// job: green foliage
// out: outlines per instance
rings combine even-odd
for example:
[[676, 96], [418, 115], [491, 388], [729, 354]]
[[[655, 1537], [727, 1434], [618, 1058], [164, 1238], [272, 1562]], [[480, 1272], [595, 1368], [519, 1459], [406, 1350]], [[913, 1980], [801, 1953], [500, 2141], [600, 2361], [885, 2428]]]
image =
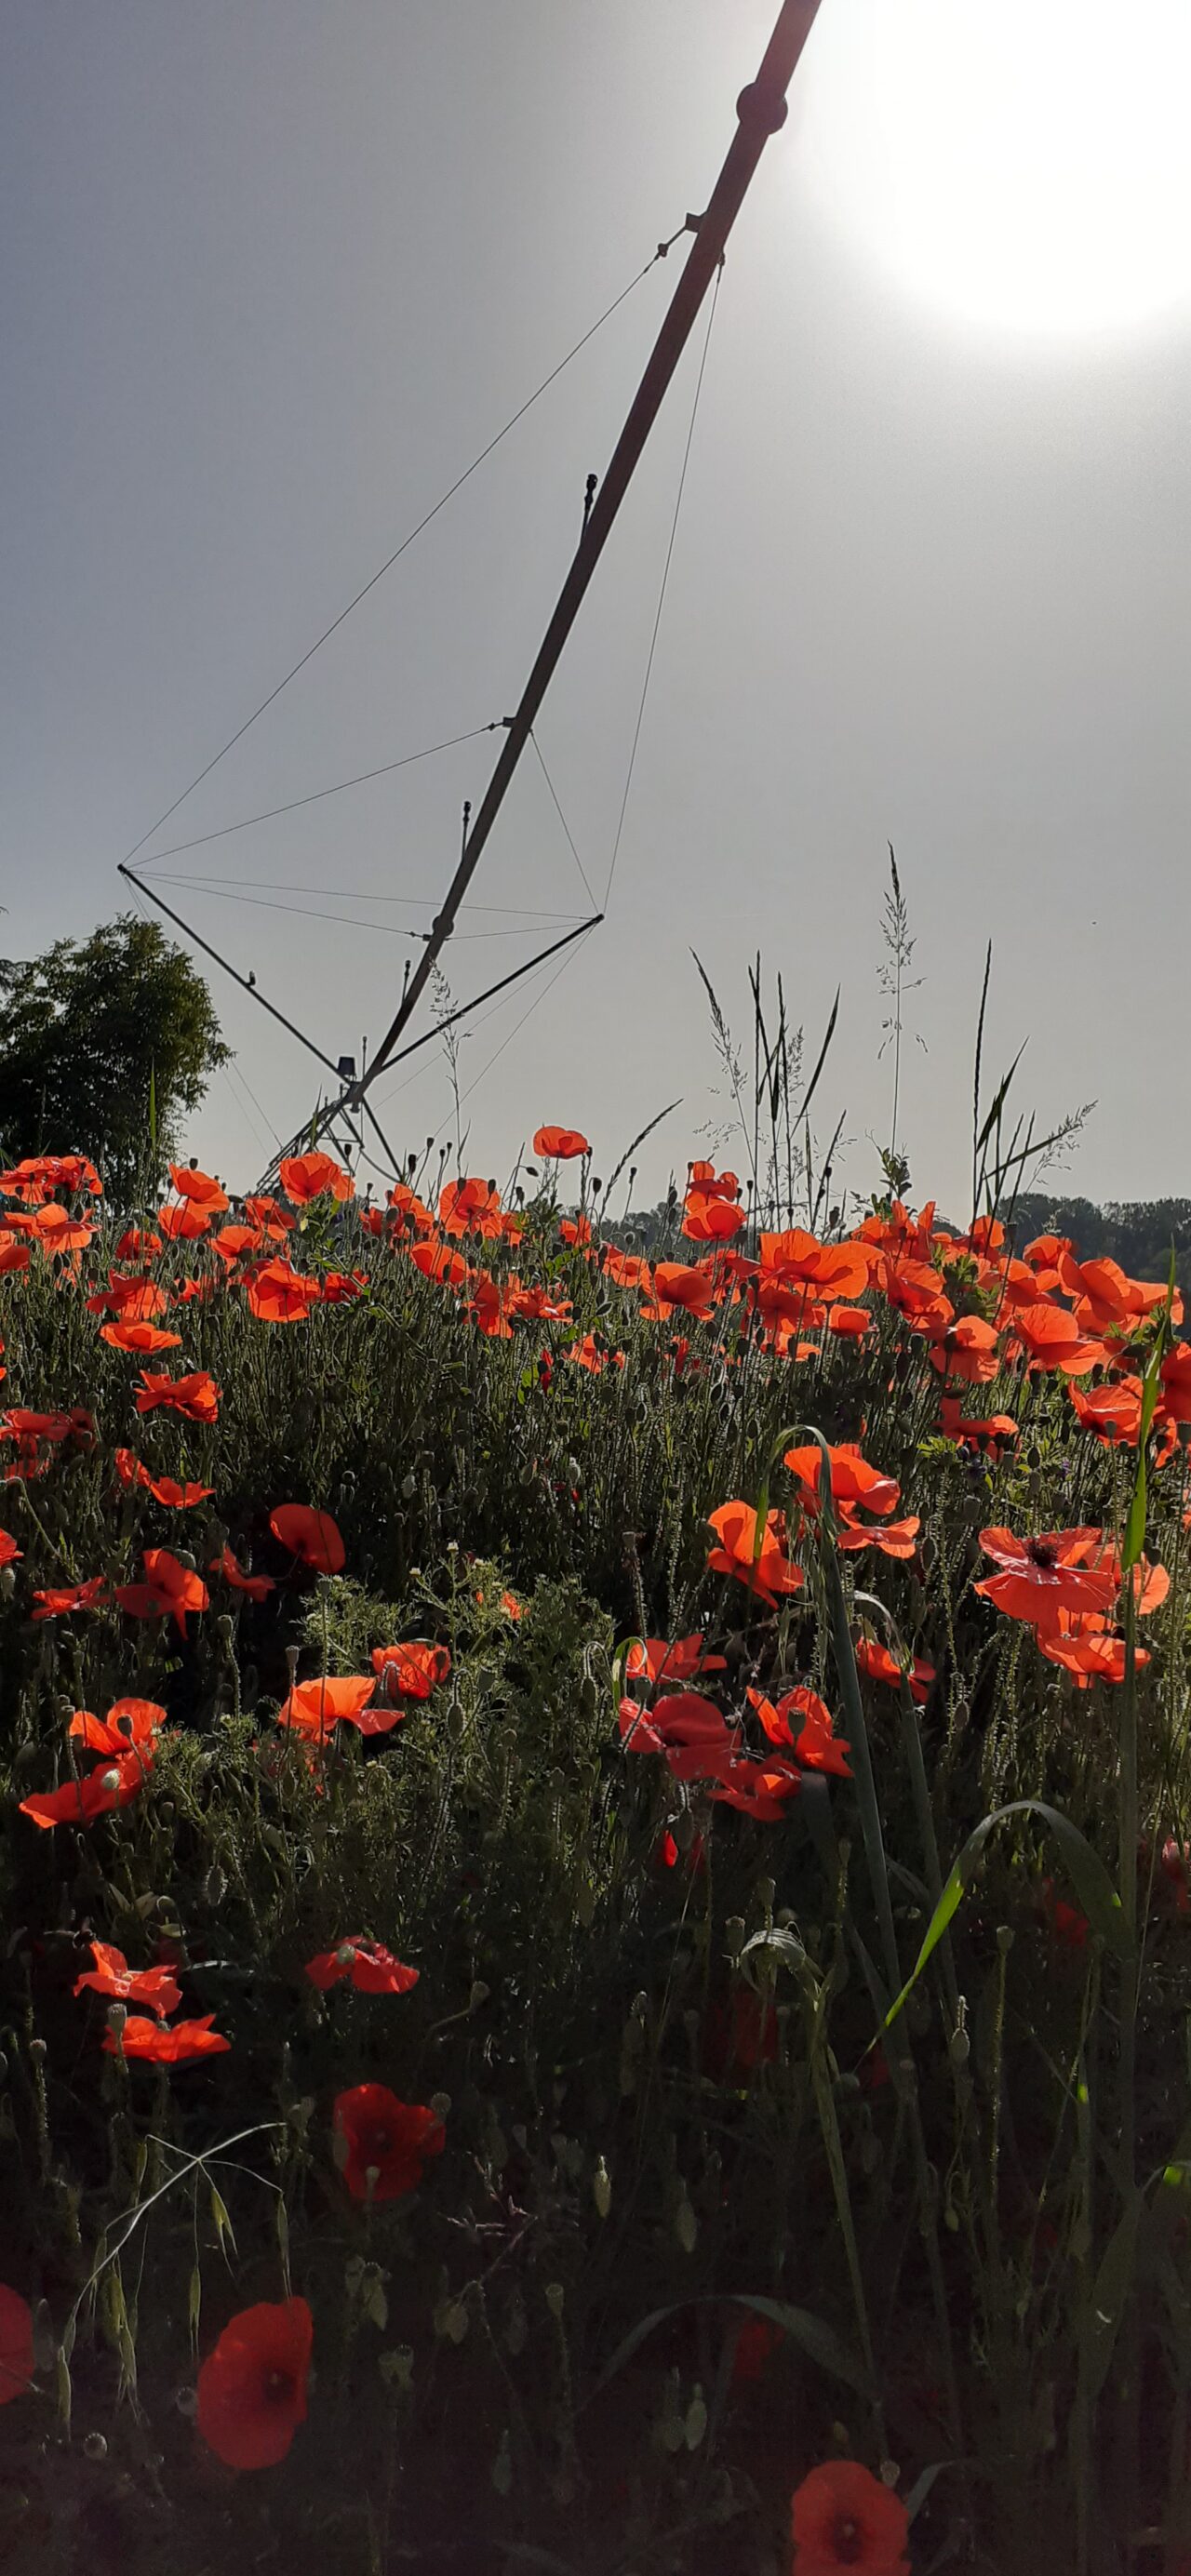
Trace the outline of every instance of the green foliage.
[[[0, 1499], [23, 1557], [0, 1574], [0, 1903], [13, 1934], [0, 1968], [0, 2116], [10, 2171], [0, 2281], [27, 2283], [39, 2307], [38, 2393], [3, 2413], [17, 2481], [5, 2537], [17, 2576], [85, 2564], [93, 2498], [128, 2576], [200, 2576], [219, 2566], [393, 2576], [405, 2565], [552, 2566], [570, 2576], [786, 2576], [789, 2488], [834, 2451], [898, 2464], [915, 2568], [1009, 2576], [1040, 2562], [1097, 2576], [1151, 2576], [1130, 2535], [1187, 2536], [1186, 2031], [1191, 1959], [1176, 1886], [1154, 1856], [1190, 1831], [1184, 1452], [1139, 1463], [1077, 1429], [1066, 1387], [1007, 1360], [973, 1403], [1019, 1414], [1017, 1454], [964, 1452], [939, 1435], [939, 1379], [919, 1338], [877, 1299], [871, 1337], [778, 1361], [731, 1303], [681, 1336], [558, 1234], [543, 1200], [518, 1247], [467, 1245], [472, 1265], [544, 1281], [572, 1315], [485, 1340], [459, 1297], [341, 1213], [301, 1215], [289, 1246], [300, 1269], [368, 1267], [368, 1292], [292, 1327], [261, 1324], [210, 1252], [166, 1245], [155, 1267], [182, 1343], [170, 1366], [210, 1369], [221, 1391], [215, 1426], [134, 1411], [138, 1358], [101, 1342], [85, 1299], [114, 1259], [103, 1221], [77, 1281], [40, 1253], [0, 1283], [8, 1399], [95, 1417]], [[627, 1639], [701, 1633], [725, 1663], [698, 1685], [764, 1753], [750, 1692], [819, 1691], [851, 1746], [850, 1778], [806, 1774], [779, 1822], [756, 1822], [621, 1738]], [[983, 1526], [1130, 1528], [1173, 1573], [1126, 1691], [1083, 1691], [978, 1594]], [[830, 1512], [801, 1530], [804, 1588], [778, 1608], [707, 1572], [706, 1514], [732, 1495], [799, 1517], [784, 1457], [795, 1417], [863, 1446], [922, 1524], [909, 1557], [837, 1553]], [[231, 2482], [194, 2440], [193, 2368], [233, 2312], [290, 2286], [316, 2315], [310, 2414], [283, 2469]], [[162, 2074], [103, 2055], [104, 2002], [72, 1991], [95, 1938], [176, 1966], [186, 2014], [214, 2013], [230, 2053]], [[19, 1802], [72, 1777], [69, 1715], [132, 1692], [168, 1711], [151, 1781], [121, 1813], [42, 1833]], [[365, 2082], [442, 2109], [448, 2143], [414, 2195], [368, 2208], [348, 2197], [331, 2145], [335, 2095]], [[344, 1724], [316, 1754], [277, 1724], [291, 1678], [369, 1674], [374, 1650], [415, 1638], [447, 1648], [450, 1673], [369, 1737]], [[158, 1545], [192, 1558], [213, 1596], [186, 1633], [113, 1606], [37, 1621], [33, 1591], [99, 1574], [124, 1584]], [[314, 1988], [305, 1962], [353, 1937], [381, 1941], [420, 1973], [402, 1997]], [[347, 1548], [342, 1574], [314, 1575], [271, 1536], [269, 1511], [290, 1500], [333, 1512]], [[927, 1705], [865, 1677], [862, 1637], [935, 1667]], [[186, 1512], [118, 1479], [122, 1449], [215, 1490]], [[212, 1571], [225, 1542], [275, 1589], [257, 1604]], [[735, 2366], [743, 2325], [774, 2331], [757, 2381]], [[624, 1358], [592, 1374], [565, 1355], [587, 1333]]]
[[200, 1103], [212, 1072], [229, 1059], [206, 984], [183, 951], [171, 944], [157, 925], [125, 913], [79, 942], [59, 940], [38, 959], [0, 962], [0, 1145], [9, 1158], [45, 1150], [87, 1152], [98, 1162], [115, 1205], [123, 1205], [142, 1169], [149, 1172], [175, 1149], [179, 1122]]

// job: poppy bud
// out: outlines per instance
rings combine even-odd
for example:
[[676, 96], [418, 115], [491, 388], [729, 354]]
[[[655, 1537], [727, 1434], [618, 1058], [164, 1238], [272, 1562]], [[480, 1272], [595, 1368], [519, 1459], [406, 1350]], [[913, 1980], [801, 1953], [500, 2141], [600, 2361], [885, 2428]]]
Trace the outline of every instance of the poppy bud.
[[968, 2031], [961, 2025], [953, 2032], [949, 2044], [949, 2057], [954, 2067], [963, 2067], [969, 2062], [971, 2044]]
[[593, 2197], [598, 2216], [603, 2220], [607, 2218], [611, 2204], [611, 2183], [603, 2156], [597, 2163], [592, 2185]]
[[689, 2254], [693, 2254], [698, 2236], [698, 2222], [693, 2208], [685, 2193], [675, 2214], [675, 2234], [682, 2249]]
[[544, 2295], [549, 2311], [556, 2322], [561, 2322], [564, 2308], [565, 2292], [563, 2284], [555, 2281], [546, 2286]]
[[408, 1502], [413, 1499], [417, 1489], [416, 1476], [410, 1470], [403, 1479], [401, 1489], [402, 1499]]

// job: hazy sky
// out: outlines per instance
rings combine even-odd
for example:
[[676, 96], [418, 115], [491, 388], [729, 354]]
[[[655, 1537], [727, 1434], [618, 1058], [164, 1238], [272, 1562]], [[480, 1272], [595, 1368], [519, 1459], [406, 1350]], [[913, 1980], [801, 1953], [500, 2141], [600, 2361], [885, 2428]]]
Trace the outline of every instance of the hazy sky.
[[[961, 63], [904, 83], [889, 173], [872, 138], [898, 6], [916, 44], [934, 0], [823, 0], [784, 133], [770, 146], [730, 246], [609, 917], [517, 1031], [546, 974], [519, 990], [461, 1048], [473, 1170], [500, 1173], [540, 1118], [583, 1125], [606, 1169], [653, 1110], [684, 1101], [644, 1159], [644, 1197], [726, 1117], [692, 946], [744, 1028], [747, 960], [759, 945], [815, 1049], [838, 981], [841, 1024], [820, 1095], [825, 1126], [846, 1111], [850, 1181], [869, 1188], [890, 1108], [877, 976], [887, 840], [893, 839], [918, 939], [903, 1122], [917, 1189], [959, 1207], [969, 1151], [971, 1052], [985, 941], [995, 941], [987, 1062], [998, 1070], [1027, 1036], [1020, 1095], [1044, 1117], [1099, 1100], [1065, 1186], [1118, 1198], [1186, 1191], [1188, 459], [1191, 241], [1158, 184], [1180, 168], [1181, 62], [1114, 60], [1120, 127], [1086, 135], [1104, 240], [1075, 225], [1052, 298], [1038, 219]], [[776, 9], [762, 0], [8, 0], [1, 14], [4, 948], [26, 955], [121, 908], [117, 862], [713, 183]], [[672, 253], [152, 845], [156, 851], [511, 712], [578, 536], [586, 474], [603, 468], [678, 272]], [[226, 889], [162, 889], [334, 1055], [379, 1037], [397, 998], [409, 937], [307, 917], [317, 910], [424, 928], [497, 747], [490, 737], [164, 864], [228, 877]], [[541, 745], [593, 888], [606, 884], [693, 393], [698, 347], [687, 358], [539, 723]], [[554, 926], [496, 906], [578, 916], [588, 903], [536, 763], [526, 760], [448, 960], [460, 999], [529, 954]], [[190, 1140], [207, 1164], [246, 1186], [314, 1102], [319, 1069], [213, 968], [236, 1073], [217, 1078]], [[395, 1143], [418, 1145], [450, 1115], [439, 1045], [375, 1094]], [[952, 198], [985, 153], [987, 238], [967, 244]], [[1047, 100], [1019, 47], [1007, 90]], [[954, 18], [990, 21], [982, 0], [949, 0]]]

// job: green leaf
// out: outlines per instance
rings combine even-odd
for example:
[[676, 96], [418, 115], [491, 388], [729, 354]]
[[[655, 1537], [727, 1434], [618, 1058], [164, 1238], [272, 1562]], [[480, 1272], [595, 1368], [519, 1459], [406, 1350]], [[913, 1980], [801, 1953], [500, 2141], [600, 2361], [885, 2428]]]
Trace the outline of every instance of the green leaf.
[[1128, 1959], [1131, 1949], [1120, 1900], [1100, 1860], [1070, 1819], [1040, 1799], [1018, 1800], [987, 1815], [970, 1835], [952, 1869], [930, 1921], [914, 1969], [886, 2016], [886, 2028], [897, 2016], [956, 1914], [991, 1834], [1000, 1823], [1015, 1815], [1034, 1814], [1041, 1818], [1052, 1832], [1089, 1923], [1119, 1958]]
[[808, 2310], [762, 2296], [732, 2292], [721, 2298], [710, 2294], [653, 2310], [622, 2340], [589, 2395], [597, 2395], [614, 2379], [661, 2324], [693, 2307], [740, 2306], [780, 2326], [810, 2359], [868, 2400], [872, 2396], [871, 2384], [861, 2362], [829, 2325]]
[[1133, 2193], [1101, 2259], [1079, 2334], [1079, 2390], [1081, 2403], [1090, 2414], [1103, 2387], [1122, 2322], [1136, 2266], [1137, 2241], [1145, 2205], [1143, 2194]]

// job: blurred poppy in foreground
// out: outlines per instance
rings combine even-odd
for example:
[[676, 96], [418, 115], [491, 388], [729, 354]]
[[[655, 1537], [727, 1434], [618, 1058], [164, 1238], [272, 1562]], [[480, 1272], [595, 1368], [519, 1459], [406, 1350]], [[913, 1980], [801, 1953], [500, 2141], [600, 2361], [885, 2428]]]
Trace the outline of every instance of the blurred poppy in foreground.
[[275, 1537], [302, 1562], [317, 1571], [332, 1574], [342, 1571], [345, 1561], [344, 1543], [337, 1526], [330, 1514], [302, 1504], [283, 1504], [270, 1513], [270, 1527]]
[[333, 2111], [335, 2159], [350, 2195], [362, 2201], [381, 2201], [404, 2196], [418, 2187], [424, 2160], [442, 2154], [446, 2133], [436, 2114], [427, 2106], [407, 2104], [382, 2084], [363, 2084], [337, 2095]]
[[209, 2448], [229, 2466], [239, 2469], [268, 2468], [284, 2459], [307, 2412], [307, 2386], [313, 2343], [313, 2318], [307, 2301], [293, 2297], [282, 2303], [260, 2303], [232, 2317], [198, 2374], [197, 2429]]
[[834, 2571], [853, 2567], [868, 2576], [910, 2576], [910, 2561], [904, 2554], [909, 2518], [899, 2498], [859, 2463], [849, 2460], [828, 2461], [811, 2471], [795, 2491], [792, 2501], [792, 2534], [794, 2553], [792, 2576], [834, 2576]]
[[0, 2283], [0, 2405], [6, 2404], [24, 2393], [33, 2385], [35, 2366], [31, 2308], [28, 2303], [18, 2292]]

